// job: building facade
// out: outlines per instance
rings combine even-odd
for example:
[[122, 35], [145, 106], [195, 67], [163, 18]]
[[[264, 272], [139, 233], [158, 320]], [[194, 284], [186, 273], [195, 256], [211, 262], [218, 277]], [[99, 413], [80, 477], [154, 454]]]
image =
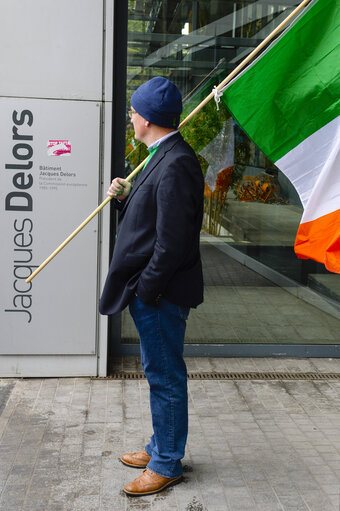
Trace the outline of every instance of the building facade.
[[[46, 376], [107, 375], [112, 357], [139, 353], [138, 335], [127, 312], [107, 319], [98, 315], [97, 305], [114, 245], [117, 214], [108, 206], [27, 286], [24, 280], [105, 197], [108, 185], [113, 176], [127, 176], [146, 155], [146, 148], [134, 141], [128, 114], [130, 96], [140, 84], [157, 75], [166, 76], [181, 89], [184, 106], [183, 118], [199, 104], [296, 6], [296, 1], [255, 0], [239, 2], [216, 0], [136, 0], [124, 2], [88, 0], [52, 3], [42, 1], [28, 2], [19, 9], [14, 0], [0, 0], [2, 15], [0, 21], [0, 42], [3, 49], [0, 86], [1, 130], [1, 201], [3, 210], [1, 222], [5, 241], [2, 252], [0, 376]], [[183, 136], [197, 152], [205, 178], [205, 211], [201, 240], [205, 285], [205, 303], [189, 315], [185, 349], [186, 355], [239, 356], [338, 356], [340, 336], [339, 276], [326, 271], [322, 264], [296, 258], [293, 247], [302, 212], [301, 200], [288, 180], [248, 138], [223, 105], [218, 110], [212, 100], [183, 130]]]

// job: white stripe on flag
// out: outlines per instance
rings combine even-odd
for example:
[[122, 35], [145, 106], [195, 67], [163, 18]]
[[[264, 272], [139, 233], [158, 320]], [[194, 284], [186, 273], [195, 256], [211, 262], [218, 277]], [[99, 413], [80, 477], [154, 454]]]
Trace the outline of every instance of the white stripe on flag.
[[314, 133], [276, 162], [277, 167], [283, 171], [298, 191], [301, 200], [304, 207], [304, 212], [300, 223], [311, 221], [336, 210], [340, 209], [340, 115], [325, 126]]

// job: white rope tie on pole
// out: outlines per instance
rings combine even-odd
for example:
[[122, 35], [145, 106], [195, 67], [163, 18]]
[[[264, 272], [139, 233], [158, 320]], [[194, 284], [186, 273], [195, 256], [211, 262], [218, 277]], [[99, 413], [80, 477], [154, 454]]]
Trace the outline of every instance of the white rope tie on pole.
[[221, 90], [215, 85], [213, 88], [212, 92], [214, 93], [214, 98], [216, 105], [217, 110], [219, 111], [219, 107], [220, 99], [223, 94], [223, 91]]

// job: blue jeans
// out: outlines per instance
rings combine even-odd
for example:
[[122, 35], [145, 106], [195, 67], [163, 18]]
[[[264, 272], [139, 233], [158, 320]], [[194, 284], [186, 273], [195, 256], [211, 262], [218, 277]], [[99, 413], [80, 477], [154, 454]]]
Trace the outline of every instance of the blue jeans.
[[157, 307], [146, 305], [135, 295], [129, 306], [130, 311], [140, 337], [141, 357], [142, 365], [150, 387], [150, 400], [153, 428], [153, 434], [145, 450], [152, 457], [147, 467], [154, 472], [165, 477], [173, 478], [182, 475], [182, 465], [180, 461], [184, 456], [188, 427], [187, 371], [183, 356], [183, 351], [186, 322], [189, 312], [189, 307], [184, 307], [173, 304], [161, 297]]

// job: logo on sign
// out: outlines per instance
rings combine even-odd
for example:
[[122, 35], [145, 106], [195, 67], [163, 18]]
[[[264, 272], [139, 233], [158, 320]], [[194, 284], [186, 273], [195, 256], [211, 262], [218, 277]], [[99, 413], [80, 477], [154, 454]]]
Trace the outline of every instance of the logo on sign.
[[47, 146], [47, 152], [48, 156], [67, 156], [71, 154], [71, 144], [69, 140], [49, 140]]

